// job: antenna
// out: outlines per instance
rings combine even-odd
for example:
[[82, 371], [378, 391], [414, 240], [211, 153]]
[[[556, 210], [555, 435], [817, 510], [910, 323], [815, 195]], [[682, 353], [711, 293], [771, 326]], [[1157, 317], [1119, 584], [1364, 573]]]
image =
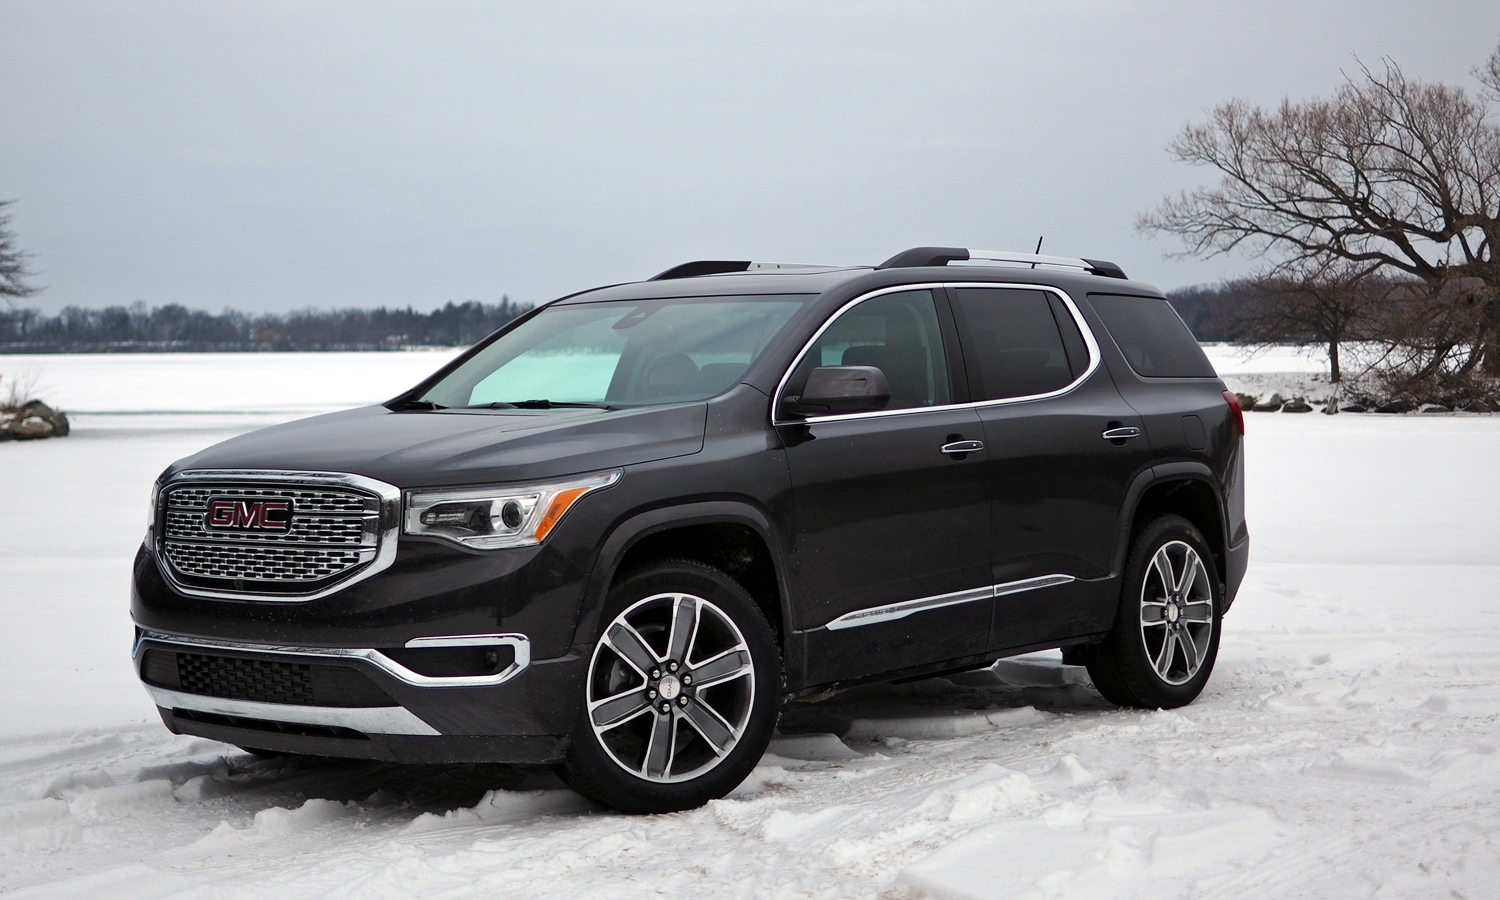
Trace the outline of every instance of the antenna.
[[[1044, 238], [1044, 235], [1040, 235], [1033, 255], [1040, 255], [1040, 252]], [[1033, 262], [1030, 268], [1035, 269], [1037, 264]]]

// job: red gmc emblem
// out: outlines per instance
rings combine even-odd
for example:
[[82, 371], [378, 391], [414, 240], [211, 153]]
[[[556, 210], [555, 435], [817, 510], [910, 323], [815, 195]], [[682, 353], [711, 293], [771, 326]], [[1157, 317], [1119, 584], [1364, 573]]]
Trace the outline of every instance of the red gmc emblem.
[[209, 502], [204, 522], [207, 528], [221, 530], [288, 532], [291, 526], [292, 505], [290, 500], [247, 500], [216, 498]]

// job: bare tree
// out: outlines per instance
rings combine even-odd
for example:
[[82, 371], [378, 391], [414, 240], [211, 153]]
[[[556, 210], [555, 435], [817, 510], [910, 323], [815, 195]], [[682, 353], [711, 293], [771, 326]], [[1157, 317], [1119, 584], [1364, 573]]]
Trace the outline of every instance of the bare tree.
[[1422, 285], [1426, 300], [1447, 305], [1448, 320], [1416, 365], [1429, 371], [1472, 371], [1480, 363], [1490, 375], [1500, 375], [1500, 171], [1500, 128], [1493, 120], [1491, 105], [1500, 100], [1500, 46], [1476, 75], [1494, 96], [1476, 96], [1459, 87], [1410, 79], [1390, 60], [1379, 74], [1363, 67], [1330, 97], [1265, 109], [1237, 100], [1216, 107], [1206, 123], [1187, 126], [1168, 147], [1176, 159], [1218, 171], [1218, 184], [1181, 193], [1138, 219], [1139, 229], [1180, 236], [1187, 257], [1246, 251], [1267, 259], [1266, 278], [1294, 279], [1318, 272], [1340, 271], [1340, 279], [1380, 277], [1394, 284], [1402, 279]]
[[30, 255], [20, 249], [13, 234], [8, 228], [10, 216], [3, 211], [8, 206], [15, 201], [0, 201], [0, 295], [13, 309], [15, 300], [30, 296], [40, 290], [26, 282], [33, 274], [27, 264]]
[[1500, 100], [1500, 45], [1492, 54], [1484, 66], [1476, 68], [1474, 74], [1488, 89], [1493, 99]]
[[1377, 333], [1378, 310], [1391, 289], [1389, 282], [1350, 266], [1326, 266], [1314, 271], [1281, 272], [1236, 283], [1232, 288], [1239, 300], [1233, 315], [1233, 324], [1242, 339], [1257, 342], [1281, 342], [1323, 346], [1328, 352], [1331, 383], [1342, 381], [1341, 348], [1351, 341], [1367, 340]]

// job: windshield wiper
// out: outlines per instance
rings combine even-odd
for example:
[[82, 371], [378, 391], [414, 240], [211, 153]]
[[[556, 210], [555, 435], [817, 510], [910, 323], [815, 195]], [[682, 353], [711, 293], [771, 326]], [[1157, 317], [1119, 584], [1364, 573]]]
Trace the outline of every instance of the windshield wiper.
[[430, 401], [417, 399], [409, 399], [396, 402], [390, 408], [394, 411], [417, 410], [433, 411], [447, 409], [448, 407], [440, 405]]
[[468, 408], [509, 409], [539, 409], [544, 410], [558, 408], [588, 408], [606, 410], [614, 410], [618, 408], [609, 404], [586, 402], [554, 401], [546, 399], [533, 399], [506, 403], [499, 401]]

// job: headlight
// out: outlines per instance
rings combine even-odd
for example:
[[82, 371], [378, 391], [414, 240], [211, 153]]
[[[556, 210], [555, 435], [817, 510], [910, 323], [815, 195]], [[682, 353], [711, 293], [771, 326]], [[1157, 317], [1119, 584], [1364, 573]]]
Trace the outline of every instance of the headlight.
[[534, 545], [543, 541], [571, 506], [587, 493], [610, 486], [620, 479], [621, 471], [613, 471], [564, 480], [452, 490], [424, 490], [407, 492], [404, 530], [406, 534], [444, 538], [474, 549], [494, 549]]

